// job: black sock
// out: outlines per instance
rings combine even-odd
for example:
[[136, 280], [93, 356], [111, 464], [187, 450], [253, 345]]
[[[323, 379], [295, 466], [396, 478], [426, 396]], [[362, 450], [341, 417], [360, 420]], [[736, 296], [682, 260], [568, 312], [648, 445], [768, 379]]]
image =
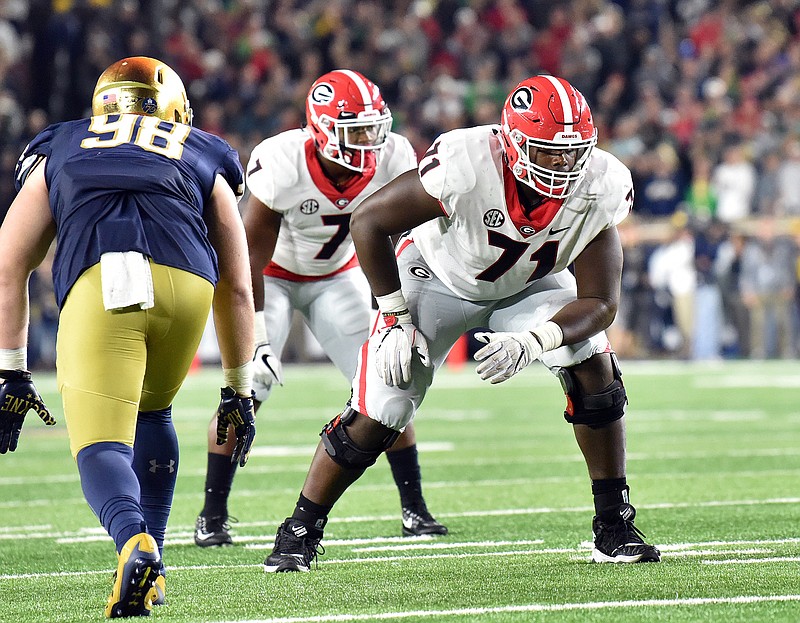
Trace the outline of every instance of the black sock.
[[301, 493], [298, 499], [292, 518], [319, 532], [319, 534], [314, 536], [321, 536], [328, 519], [328, 515], [333, 506], [320, 505], [311, 501]]
[[622, 504], [629, 503], [629, 488], [626, 483], [626, 477], [621, 478], [594, 480], [592, 482], [592, 490], [596, 515], [607, 515], [611, 512], [614, 512]]
[[228, 516], [227, 503], [238, 463], [232, 463], [229, 456], [211, 453], [207, 454], [207, 470], [205, 486], [205, 504], [200, 514], [207, 517]]
[[410, 508], [414, 510], [425, 510], [425, 502], [422, 495], [421, 474], [418, 458], [418, 453], [416, 445], [398, 451], [386, 452], [386, 456], [391, 468], [394, 479], [400, 495], [401, 504], [403, 508]]

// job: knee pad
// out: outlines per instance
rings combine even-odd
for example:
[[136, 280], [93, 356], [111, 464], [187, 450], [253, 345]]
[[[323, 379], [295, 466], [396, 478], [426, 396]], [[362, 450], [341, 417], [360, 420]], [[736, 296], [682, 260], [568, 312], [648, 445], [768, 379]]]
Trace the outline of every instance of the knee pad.
[[342, 413], [325, 425], [320, 434], [323, 445], [327, 453], [336, 463], [345, 468], [363, 470], [373, 465], [384, 451], [393, 445], [400, 433], [392, 430], [382, 441], [381, 446], [375, 449], [368, 450], [361, 448], [352, 440], [347, 432], [346, 427], [359, 413], [353, 409], [348, 404]]
[[611, 356], [614, 379], [607, 387], [595, 394], [588, 394], [584, 393], [573, 371], [569, 368], [559, 368], [558, 375], [567, 398], [567, 407], [564, 413], [565, 420], [573, 425], [580, 424], [587, 425], [591, 428], [602, 428], [623, 417], [628, 400], [621, 376], [621, 372], [615, 356], [612, 352]]

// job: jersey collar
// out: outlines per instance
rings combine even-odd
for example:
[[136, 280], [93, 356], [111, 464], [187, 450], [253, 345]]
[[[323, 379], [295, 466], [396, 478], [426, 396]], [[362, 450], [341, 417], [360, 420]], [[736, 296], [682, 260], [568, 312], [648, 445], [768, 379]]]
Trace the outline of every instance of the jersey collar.
[[319, 191], [339, 209], [344, 209], [361, 193], [374, 176], [375, 170], [362, 174], [354, 176], [348, 180], [344, 186], [338, 187], [326, 176], [318, 159], [315, 145], [313, 140], [307, 140], [305, 144], [305, 155], [307, 166], [313, 181]]
[[526, 213], [519, 196], [517, 188], [516, 179], [508, 167], [503, 166], [503, 179], [507, 210], [514, 225], [521, 234], [529, 236], [546, 228], [552, 221], [563, 204], [564, 199], [545, 198], [540, 205], [533, 209], [529, 217]]

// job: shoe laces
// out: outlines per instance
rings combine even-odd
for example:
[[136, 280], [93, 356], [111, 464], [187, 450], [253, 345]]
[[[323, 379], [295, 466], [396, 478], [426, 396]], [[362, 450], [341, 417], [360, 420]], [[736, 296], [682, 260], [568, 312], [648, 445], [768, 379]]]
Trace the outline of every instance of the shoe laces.
[[604, 533], [602, 539], [612, 541], [618, 544], [645, 544], [646, 535], [634, 524], [632, 518], [628, 519], [621, 518], [617, 521], [609, 523], [600, 520], [601, 531]]
[[201, 524], [201, 529], [205, 532], [217, 532], [230, 530], [231, 524], [238, 523], [238, 519], [232, 516], [220, 515], [207, 517], [202, 515], [200, 516]]
[[433, 517], [426, 507], [422, 506], [417, 508], [405, 507], [402, 509], [404, 514], [413, 519], [423, 522], [433, 522], [435, 521]]
[[283, 550], [293, 551], [300, 550], [304, 559], [309, 565], [314, 562], [318, 565], [317, 557], [325, 555], [325, 549], [321, 542], [322, 537], [315, 538], [307, 535], [301, 536], [296, 535], [289, 526], [283, 526], [279, 527], [276, 545], [276, 551]]
[[632, 542], [644, 544], [646, 536], [640, 529], [636, 527], [632, 520], [623, 520], [622, 523], [624, 527], [624, 531], [627, 536], [628, 542]]

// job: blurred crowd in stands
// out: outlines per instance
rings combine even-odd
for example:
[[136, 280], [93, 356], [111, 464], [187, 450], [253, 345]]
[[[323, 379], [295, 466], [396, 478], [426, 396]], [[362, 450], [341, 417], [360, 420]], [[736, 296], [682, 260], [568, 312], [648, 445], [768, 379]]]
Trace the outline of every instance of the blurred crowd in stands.
[[[537, 73], [561, 74], [579, 88], [589, 101], [599, 132], [599, 146], [618, 156], [633, 172], [636, 193], [633, 214], [621, 227], [626, 250], [623, 307], [611, 332], [614, 345], [623, 357], [741, 358], [786, 358], [798, 355], [798, 249], [800, 245], [800, 0], [394, 0], [3, 0], [0, 4], [0, 219], [13, 198], [13, 165], [28, 140], [49, 123], [86, 116], [96, 78], [106, 66], [125, 55], [157, 56], [175, 68], [186, 82], [197, 126], [225, 137], [246, 161], [252, 148], [265, 137], [302, 124], [306, 90], [318, 75], [333, 68], [356, 68], [379, 85], [394, 114], [396, 131], [406, 135], [421, 155], [438, 133], [458, 127], [497, 122], [505, 94], [521, 79]], [[32, 279], [33, 319], [30, 360], [39, 367], [53, 366], [53, 333], [57, 320], [46, 265]]]

